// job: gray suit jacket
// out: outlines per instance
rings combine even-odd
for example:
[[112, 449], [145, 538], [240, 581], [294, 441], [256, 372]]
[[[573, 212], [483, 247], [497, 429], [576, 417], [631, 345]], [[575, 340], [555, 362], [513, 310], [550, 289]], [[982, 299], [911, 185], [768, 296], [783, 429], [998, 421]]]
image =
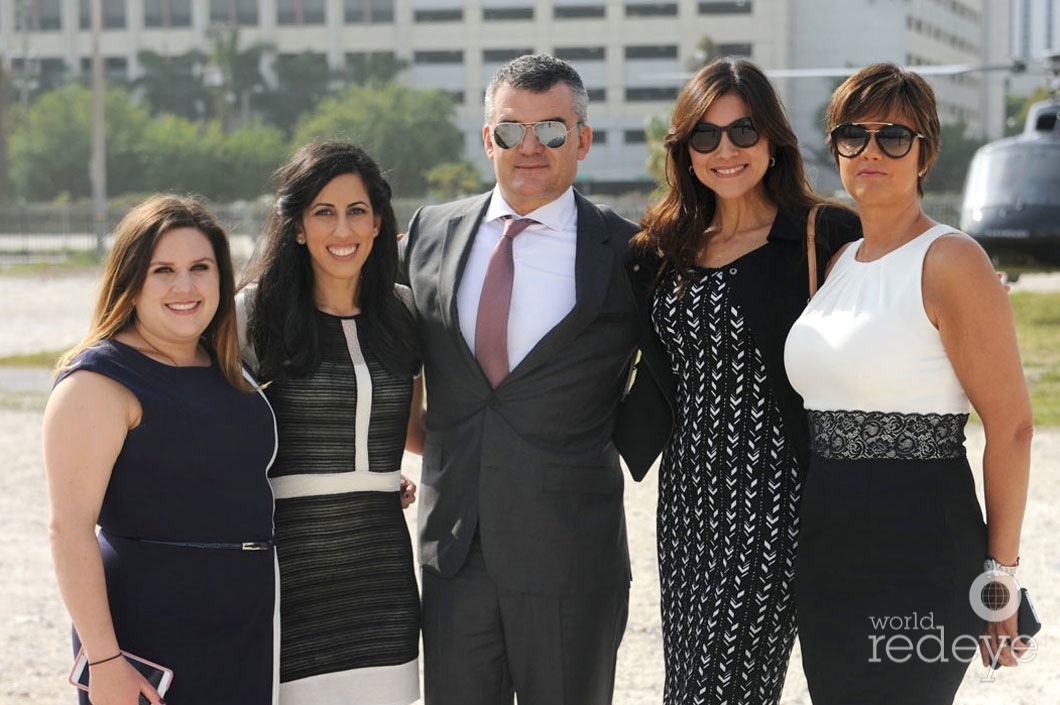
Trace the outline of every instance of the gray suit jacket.
[[487, 569], [496, 584], [513, 591], [542, 594], [589, 594], [628, 585], [630, 574], [623, 502], [623, 475], [611, 437], [638, 334], [636, 305], [623, 269], [628, 241], [638, 226], [576, 194], [578, 217], [576, 260], [576, 304], [494, 391], [460, 333], [456, 294], [475, 234], [486, 211], [490, 194], [417, 210], [404, 241], [403, 262], [420, 321], [427, 402], [427, 429], [419, 498], [420, 557], [425, 569], [450, 577], [462, 566], [477, 525]]

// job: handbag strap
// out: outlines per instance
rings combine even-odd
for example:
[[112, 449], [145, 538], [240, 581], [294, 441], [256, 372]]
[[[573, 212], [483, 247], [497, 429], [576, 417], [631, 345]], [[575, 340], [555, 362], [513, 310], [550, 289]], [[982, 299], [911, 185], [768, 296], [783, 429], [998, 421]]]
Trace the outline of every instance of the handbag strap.
[[816, 217], [819, 209], [819, 205], [814, 205], [809, 212], [807, 220], [807, 230], [806, 235], [809, 281], [809, 297], [812, 298], [816, 294], [818, 281], [817, 274], [817, 262], [815, 242], [815, 229]]

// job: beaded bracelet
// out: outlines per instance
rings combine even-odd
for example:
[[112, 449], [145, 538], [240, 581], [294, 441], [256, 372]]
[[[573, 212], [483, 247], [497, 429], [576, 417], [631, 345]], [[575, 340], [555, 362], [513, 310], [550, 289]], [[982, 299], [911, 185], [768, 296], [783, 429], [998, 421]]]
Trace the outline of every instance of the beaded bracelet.
[[118, 653], [110, 657], [92, 662], [88, 662], [88, 666], [93, 666], [108, 662], [116, 659], [123, 655], [120, 651]]

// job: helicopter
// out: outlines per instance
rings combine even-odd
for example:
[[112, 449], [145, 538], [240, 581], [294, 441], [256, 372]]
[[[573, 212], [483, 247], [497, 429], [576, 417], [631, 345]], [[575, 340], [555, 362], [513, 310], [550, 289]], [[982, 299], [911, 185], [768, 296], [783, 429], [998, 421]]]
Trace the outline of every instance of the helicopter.
[[1060, 50], [1046, 55], [1046, 67], [1051, 79], [1051, 96], [1030, 106], [1021, 134], [987, 143], [978, 149], [970, 162], [964, 186], [960, 216], [960, 228], [977, 240], [990, 251], [1010, 250], [1024, 253], [1051, 264], [1060, 264]]

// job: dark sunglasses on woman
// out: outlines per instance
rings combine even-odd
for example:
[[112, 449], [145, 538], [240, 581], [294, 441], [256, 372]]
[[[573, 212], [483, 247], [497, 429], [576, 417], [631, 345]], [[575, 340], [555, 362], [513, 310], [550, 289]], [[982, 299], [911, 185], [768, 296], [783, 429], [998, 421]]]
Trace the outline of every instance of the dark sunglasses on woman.
[[564, 122], [550, 120], [531, 124], [512, 122], [499, 122], [492, 128], [493, 142], [499, 147], [506, 150], [514, 148], [521, 144], [525, 136], [527, 126], [531, 128], [538, 141], [544, 146], [551, 149], [558, 149], [566, 143], [568, 134], [580, 126], [580, 122], [568, 129]]
[[[911, 151], [915, 138], [925, 139], [925, 135], [919, 133], [905, 125], [889, 123], [870, 122], [868, 123], [844, 123], [833, 128], [830, 133], [834, 147], [839, 156], [846, 158], [854, 158], [860, 155], [867, 147], [870, 139], [874, 137], [881, 152], [888, 157], [895, 159], [903, 158]], [[879, 125], [879, 129], [866, 129], [865, 125]]]
[[694, 151], [705, 154], [713, 152], [720, 146], [722, 133], [727, 133], [731, 143], [738, 148], [747, 148], [755, 145], [759, 139], [759, 134], [748, 116], [737, 120], [724, 127], [715, 125], [711, 123], [700, 123], [695, 126], [689, 139], [689, 144]]

